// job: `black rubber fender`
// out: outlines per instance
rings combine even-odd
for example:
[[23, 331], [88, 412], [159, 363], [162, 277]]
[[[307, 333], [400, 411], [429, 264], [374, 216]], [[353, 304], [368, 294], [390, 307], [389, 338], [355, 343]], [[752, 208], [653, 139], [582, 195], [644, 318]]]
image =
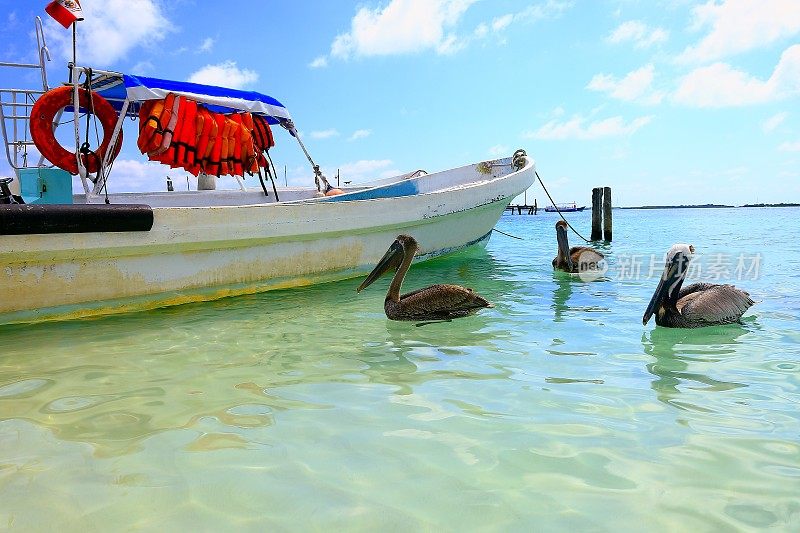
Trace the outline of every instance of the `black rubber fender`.
[[71, 233], [130, 232], [151, 230], [153, 225], [153, 212], [151, 206], [136, 204], [89, 204], [83, 205], [41, 204], [0, 204], [0, 235], [52, 234]]

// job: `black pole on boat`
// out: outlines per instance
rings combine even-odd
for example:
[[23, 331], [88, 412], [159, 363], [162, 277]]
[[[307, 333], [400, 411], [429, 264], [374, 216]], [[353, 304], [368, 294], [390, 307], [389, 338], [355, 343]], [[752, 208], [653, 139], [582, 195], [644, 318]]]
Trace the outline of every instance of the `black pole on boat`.
[[[273, 191], [275, 195], [276, 202], [280, 202], [279, 198], [275, 183], [275, 179], [277, 172], [274, 166], [274, 164], [268, 151], [267, 150], [266, 155], [269, 164], [267, 167], [267, 171], [272, 185]], [[270, 172], [270, 165], [272, 170]]]
[[[266, 196], [264, 197], [268, 197], [268, 192], [266, 186], [264, 182], [263, 176], [261, 171], [261, 167], [259, 167], [257, 173], [262, 190]], [[267, 166], [266, 171], [269, 172], [269, 168]]]

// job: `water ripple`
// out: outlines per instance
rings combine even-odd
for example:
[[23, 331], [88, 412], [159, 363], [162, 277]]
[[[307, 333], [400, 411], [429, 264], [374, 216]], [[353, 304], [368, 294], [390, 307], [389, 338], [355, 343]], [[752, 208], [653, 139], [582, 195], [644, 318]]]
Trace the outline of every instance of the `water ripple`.
[[[588, 283], [552, 272], [554, 217], [503, 216], [499, 229], [525, 237], [524, 241], [493, 237], [486, 248], [412, 267], [407, 289], [433, 283], [459, 283], [472, 287], [497, 305], [466, 319], [420, 327], [387, 321], [382, 311], [386, 279], [357, 294], [355, 280], [93, 320], [0, 328], [0, 499], [0, 523], [31, 531], [69, 523], [71, 529], [270, 530], [536, 530], [651, 531], [796, 530], [800, 527], [800, 443], [800, 334], [800, 286], [795, 276], [766, 262], [759, 279], [737, 281], [759, 300], [740, 325], [674, 331], [640, 323], [656, 280], [608, 278]], [[715, 215], [721, 234], [709, 234], [706, 212], [615, 212], [615, 242], [603, 246], [613, 273], [627, 253], [663, 253], [676, 238], [678, 216], [681, 236], [705, 252], [767, 251], [778, 240], [788, 246], [789, 263], [800, 266], [800, 245], [773, 235], [795, 224], [798, 210], [780, 211], [765, 221], [756, 210], [718, 210]], [[587, 227], [587, 214], [576, 214], [572, 222]]]

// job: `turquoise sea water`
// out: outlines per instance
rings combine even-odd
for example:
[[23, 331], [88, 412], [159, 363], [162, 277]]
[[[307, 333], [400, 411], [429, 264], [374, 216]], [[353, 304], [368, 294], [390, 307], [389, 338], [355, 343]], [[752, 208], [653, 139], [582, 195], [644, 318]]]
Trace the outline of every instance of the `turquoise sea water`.
[[[800, 209], [615, 210], [614, 242], [602, 246], [610, 267], [604, 279], [588, 282], [553, 272], [550, 262], [555, 253], [555, 215], [504, 215], [497, 228], [525, 240], [494, 234], [486, 247], [412, 267], [403, 289], [450, 281], [472, 287], [497, 305], [473, 317], [421, 327], [388, 321], [381, 310], [388, 277], [358, 295], [355, 280], [93, 320], [0, 327], [0, 529], [98, 531], [138, 529], [165, 531], [450, 530], [513, 531], [799, 531], [800, 522]], [[664, 252], [677, 241], [696, 245], [696, 277], [737, 284], [759, 302], [745, 315], [744, 324], [689, 330], [666, 330], [640, 321], [658, 279]], [[589, 234], [589, 212], [569, 216], [578, 231]]]

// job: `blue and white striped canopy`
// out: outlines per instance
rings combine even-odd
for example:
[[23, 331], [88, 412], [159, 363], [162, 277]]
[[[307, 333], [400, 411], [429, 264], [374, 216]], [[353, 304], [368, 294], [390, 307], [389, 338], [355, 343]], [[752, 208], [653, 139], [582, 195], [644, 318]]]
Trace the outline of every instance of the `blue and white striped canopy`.
[[[274, 124], [292, 119], [289, 112], [278, 100], [265, 94], [187, 82], [183, 82], [123, 74], [111, 75], [106, 74], [98, 77], [92, 82], [92, 89], [105, 98], [119, 111], [124, 100], [128, 99], [132, 102], [140, 102], [148, 100], [165, 98], [170, 92], [186, 96], [197, 102], [205, 104], [212, 111], [226, 113], [245, 111], [265, 116], [270, 123]], [[137, 106], [127, 114], [133, 115]]]

